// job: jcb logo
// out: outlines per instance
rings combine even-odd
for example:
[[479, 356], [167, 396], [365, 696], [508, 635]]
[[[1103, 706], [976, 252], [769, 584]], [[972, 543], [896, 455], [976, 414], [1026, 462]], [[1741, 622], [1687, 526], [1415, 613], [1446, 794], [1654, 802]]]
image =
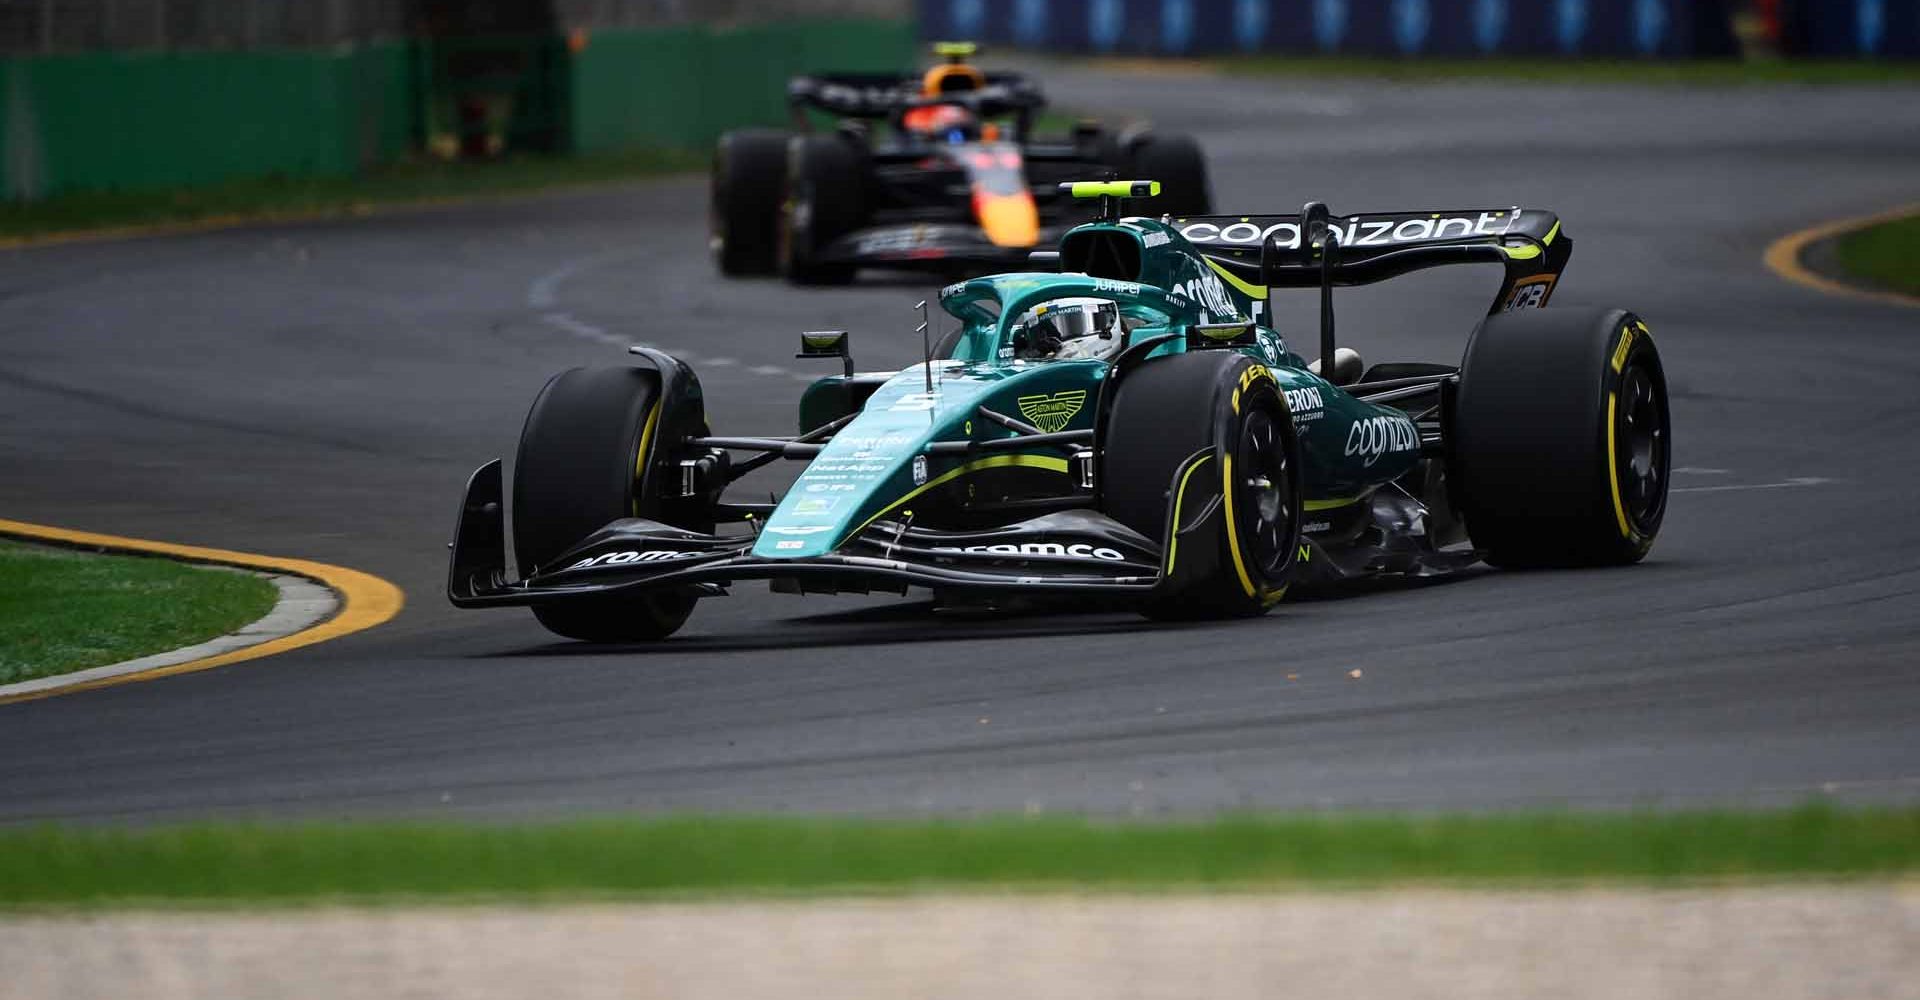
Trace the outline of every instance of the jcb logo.
[[1523, 280], [1516, 284], [1506, 303], [1505, 311], [1544, 308], [1553, 289], [1556, 279], [1554, 275], [1543, 275]]

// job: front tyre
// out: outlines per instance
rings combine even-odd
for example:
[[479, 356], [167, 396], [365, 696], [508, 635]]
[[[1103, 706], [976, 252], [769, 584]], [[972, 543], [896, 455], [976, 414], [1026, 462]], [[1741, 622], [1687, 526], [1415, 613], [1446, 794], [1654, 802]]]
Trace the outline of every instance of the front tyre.
[[[644, 517], [701, 530], [698, 511], [682, 509], [658, 492], [670, 442], [699, 431], [705, 422], [698, 399], [665, 399], [660, 373], [649, 368], [569, 369], [550, 380], [537, 397], [524, 426], [514, 467], [512, 524], [515, 551], [523, 578], [549, 570], [556, 559], [590, 534], [617, 518]], [[570, 638], [600, 642], [635, 642], [665, 638], [683, 625], [697, 600], [691, 591], [670, 590], [633, 597], [580, 599], [533, 607], [536, 618], [551, 631]]]
[[779, 245], [781, 270], [792, 283], [807, 285], [845, 284], [853, 280], [855, 268], [850, 264], [825, 262], [822, 255], [835, 240], [861, 227], [867, 219], [866, 198], [867, 163], [864, 149], [855, 139], [836, 133], [795, 135], [788, 144], [787, 193], [780, 217]]
[[1299, 442], [1283, 395], [1269, 368], [1235, 352], [1194, 352], [1151, 361], [1124, 375], [1105, 425], [1100, 452], [1102, 507], [1110, 516], [1148, 537], [1164, 539], [1162, 582], [1141, 610], [1150, 618], [1175, 620], [1242, 617], [1263, 614], [1284, 595], [1299, 549], [1302, 503]]
[[772, 274], [776, 269], [778, 222], [785, 190], [788, 134], [778, 129], [741, 129], [722, 134], [716, 147], [710, 183], [710, 245], [716, 265], [723, 274], [734, 276]]
[[1505, 567], [1602, 566], [1635, 563], [1649, 552], [1664, 518], [1671, 464], [1670, 417], [1662, 362], [1645, 322], [1622, 310], [1541, 309], [1499, 314], [1484, 321], [1469, 342], [1450, 419], [1448, 473], [1454, 498], [1472, 539], [1490, 564]]

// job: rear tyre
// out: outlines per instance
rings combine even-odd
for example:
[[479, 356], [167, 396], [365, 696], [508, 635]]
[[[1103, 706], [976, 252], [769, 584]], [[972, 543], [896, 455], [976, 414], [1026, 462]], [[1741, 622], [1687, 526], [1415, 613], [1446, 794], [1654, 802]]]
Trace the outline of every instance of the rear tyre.
[[1212, 210], [1211, 193], [1204, 156], [1194, 138], [1183, 135], [1148, 134], [1137, 140], [1129, 149], [1129, 179], [1159, 180], [1163, 189], [1160, 196], [1135, 202], [1151, 213], [1184, 217], [1209, 214]]
[[[659, 372], [645, 368], [575, 368], [556, 375], [538, 395], [524, 426], [514, 468], [512, 525], [516, 556], [524, 578], [548, 570], [556, 559], [599, 528], [618, 518], [645, 517], [698, 529], [708, 529], [692, 511], [677, 510], [657, 494], [655, 468], [667, 459], [665, 443], [699, 431], [704, 420], [697, 400], [664, 399]], [[533, 607], [536, 618], [551, 631], [570, 638], [600, 642], [634, 642], [665, 638], [684, 624], [697, 599], [690, 590], [652, 593], [634, 597], [588, 599]]]
[[821, 254], [837, 239], [859, 228], [866, 220], [866, 155], [858, 142], [842, 134], [811, 134], [792, 137], [787, 148], [787, 195], [782, 209], [779, 239], [781, 270], [792, 283], [813, 285], [844, 284], [852, 280], [855, 269], [852, 265], [821, 262]]
[[1125, 375], [1105, 425], [1100, 452], [1103, 508], [1113, 518], [1149, 537], [1164, 539], [1163, 582], [1141, 610], [1150, 618], [1175, 620], [1242, 617], [1262, 614], [1284, 595], [1299, 548], [1302, 505], [1299, 444], [1285, 400], [1270, 370], [1241, 354], [1197, 351], [1150, 362]]
[[779, 216], [785, 191], [788, 135], [783, 131], [771, 129], [744, 129], [723, 133], [716, 147], [710, 182], [710, 245], [717, 268], [724, 274], [735, 276], [770, 274], [776, 270]]
[[1574, 567], [1630, 564], [1646, 556], [1658, 532], [1665, 512], [1670, 468], [1670, 419], [1662, 362], [1645, 324], [1631, 313], [1617, 310], [1544, 310], [1505, 313], [1485, 319], [1469, 342], [1449, 423], [1448, 475], [1455, 503], [1474, 543], [1490, 564], [1505, 567]]
[[1083, 122], [1075, 126], [1072, 136], [1079, 157], [1103, 169], [1113, 171], [1116, 177], [1125, 174], [1130, 164], [1120, 138], [1112, 131], [1093, 122]]

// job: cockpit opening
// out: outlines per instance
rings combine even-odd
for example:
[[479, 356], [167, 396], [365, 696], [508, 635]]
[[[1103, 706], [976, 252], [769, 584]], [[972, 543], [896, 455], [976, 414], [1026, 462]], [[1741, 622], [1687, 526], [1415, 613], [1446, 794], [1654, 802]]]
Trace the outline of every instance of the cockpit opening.
[[1141, 246], [1139, 241], [1128, 233], [1106, 229], [1094, 229], [1069, 233], [1062, 241], [1060, 267], [1061, 271], [1084, 273], [1097, 278], [1130, 281], [1138, 280], [1141, 264]]

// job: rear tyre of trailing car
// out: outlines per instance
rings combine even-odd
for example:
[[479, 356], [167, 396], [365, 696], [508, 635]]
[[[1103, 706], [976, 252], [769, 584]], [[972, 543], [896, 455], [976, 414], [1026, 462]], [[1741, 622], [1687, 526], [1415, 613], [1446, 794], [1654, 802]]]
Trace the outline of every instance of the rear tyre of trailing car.
[[1158, 197], [1131, 202], [1140, 212], [1184, 217], [1212, 213], [1212, 198], [1204, 154], [1196, 140], [1186, 135], [1149, 133], [1135, 141], [1127, 150], [1130, 178], [1159, 181], [1163, 192]]

